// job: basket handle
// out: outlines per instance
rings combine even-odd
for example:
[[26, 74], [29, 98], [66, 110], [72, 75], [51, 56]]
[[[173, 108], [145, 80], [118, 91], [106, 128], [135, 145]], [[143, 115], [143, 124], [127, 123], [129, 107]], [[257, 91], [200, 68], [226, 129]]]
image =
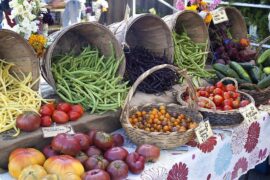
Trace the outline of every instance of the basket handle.
[[251, 103], [255, 104], [255, 101], [252, 96], [247, 93], [241, 91], [237, 91], [237, 92], [246, 96], [250, 99]]
[[136, 90], [140, 83], [150, 75], [155, 72], [161, 69], [167, 68], [172, 70], [176, 72], [185, 78], [187, 83], [189, 87], [190, 94], [192, 95], [193, 99], [195, 102], [190, 101], [189, 107], [194, 109], [197, 110], [198, 110], [198, 108], [197, 104], [198, 100], [196, 96], [195, 89], [195, 88], [189, 76], [188, 75], [186, 70], [181, 70], [177, 67], [169, 64], [161, 64], [163, 65], [158, 65], [146, 71], [137, 78], [133, 85], [130, 89], [124, 103], [123, 110], [121, 116], [121, 121], [125, 121], [126, 118], [123, 117], [129, 117], [130, 101], [131, 103], [132, 98], [136, 91]]
[[257, 52], [255, 58], [257, 60], [262, 49], [263, 44], [270, 40], [270, 36], [267, 37], [259, 43], [259, 45], [257, 49]]
[[229, 77], [225, 77], [218, 82], [222, 82], [226, 80], [230, 80], [234, 82], [236, 89], [237, 92], [239, 88], [237, 80], [233, 78]]

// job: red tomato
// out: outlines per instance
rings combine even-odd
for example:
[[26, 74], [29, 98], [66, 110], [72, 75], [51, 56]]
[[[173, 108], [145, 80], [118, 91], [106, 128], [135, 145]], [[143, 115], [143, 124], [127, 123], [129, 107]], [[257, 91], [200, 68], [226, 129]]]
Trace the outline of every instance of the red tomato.
[[231, 91], [235, 92], [236, 91], [236, 87], [232, 84], [228, 84], [228, 86], [227, 84], [225, 88], [226, 90], [227, 91]]
[[70, 110], [71, 112], [71, 106], [72, 108], [71, 104], [67, 103], [59, 103], [57, 106], [57, 110], [62, 111], [68, 113]]
[[248, 105], [249, 104], [251, 103], [247, 100], [242, 100], [240, 103], [240, 107], [244, 107]]
[[53, 102], [49, 102], [51, 103], [46, 104], [53, 112], [55, 109], [55, 104]]
[[234, 99], [236, 99], [240, 98], [240, 93], [236, 92], [235, 91], [232, 95], [233, 100]]
[[224, 107], [225, 106], [227, 105], [232, 107], [233, 105], [233, 100], [231, 99], [225, 99], [223, 103], [224, 103]]
[[69, 118], [68, 114], [67, 113], [63, 111], [55, 110], [52, 116], [53, 120], [57, 123], [62, 124], [68, 122]]
[[224, 88], [224, 84], [221, 82], [217, 82], [216, 85], [217, 88], [223, 89]]
[[213, 92], [215, 95], [221, 95], [222, 97], [223, 93], [223, 90], [220, 88], [215, 88]]
[[223, 95], [224, 99], [230, 99], [231, 97], [229, 92], [224, 92]]
[[82, 115], [78, 112], [74, 111], [70, 111], [68, 114], [69, 118], [71, 121], [75, 121], [79, 119]]
[[79, 104], [77, 105], [72, 105], [71, 110], [72, 111], [74, 111], [80, 113], [82, 116], [84, 112], [84, 108]]
[[40, 111], [39, 111], [42, 116], [51, 116], [53, 114], [53, 110], [50, 108], [51, 107], [47, 105], [49, 104], [47, 104], [43, 105], [40, 109]]
[[228, 105], [225, 105], [223, 109], [224, 111], [231, 110], [232, 110], [232, 107]]
[[210, 93], [210, 86], [207, 86], [206, 89], [207, 92]]
[[210, 92], [213, 93], [213, 92], [215, 88], [216, 87], [212, 85], [211, 87], [210, 85]]
[[233, 102], [233, 106], [231, 106], [235, 109], [238, 109], [240, 106], [240, 100], [234, 100]]
[[47, 127], [51, 126], [52, 122], [52, 120], [50, 116], [44, 116], [42, 117], [41, 118], [41, 126], [43, 127]]
[[218, 95], [215, 95], [214, 98], [214, 102], [216, 106], [220, 106], [223, 102], [223, 100], [224, 100], [222, 96]]

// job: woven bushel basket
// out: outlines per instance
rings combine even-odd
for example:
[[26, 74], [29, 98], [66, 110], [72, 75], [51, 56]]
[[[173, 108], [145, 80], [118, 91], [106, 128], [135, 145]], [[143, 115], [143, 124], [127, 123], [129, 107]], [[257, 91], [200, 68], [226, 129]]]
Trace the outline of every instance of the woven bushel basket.
[[[13, 31], [5, 29], [1, 29], [3, 30], [0, 30], [0, 59], [2, 59], [9, 63], [13, 63], [16, 65], [10, 70], [15, 73], [21, 78], [23, 78], [21, 72], [28, 75], [30, 72], [32, 76], [32, 82], [36, 81], [40, 77], [39, 64], [39, 60], [34, 50], [30, 44], [23, 37], [17, 33]], [[33, 90], [38, 91], [39, 89], [39, 80], [32, 88]]]
[[[234, 126], [240, 124], [244, 119], [240, 113], [238, 109], [236, 109], [225, 111], [217, 110], [216, 111], [214, 102], [207, 98], [203, 98], [201, 99], [206, 99], [213, 105], [214, 109], [199, 108], [199, 110], [205, 118], [208, 118], [211, 125], [211, 126], [222, 127]], [[255, 104], [255, 102], [253, 98], [248, 94], [244, 92], [238, 90], [238, 84], [236, 80], [235, 79], [226, 77], [221, 80], [220, 81], [220, 82], [227, 81], [233, 81], [235, 85], [237, 92], [240, 93], [241, 96], [241, 100], [249, 100], [250, 102]], [[187, 106], [187, 103], [188, 102], [184, 101], [184, 97], [186, 94], [186, 92], [184, 90], [177, 95], [177, 99], [179, 103], [185, 106]]]
[[[183, 133], [177, 132], [166, 133], [164, 132], [149, 132], [138, 128], [134, 128], [129, 121], [129, 117], [137, 111], [144, 111], [149, 112], [153, 108], [158, 107], [161, 105], [166, 105], [166, 110], [170, 113], [184, 114], [188, 117], [192, 118], [193, 121], [198, 122], [202, 120], [202, 116], [197, 110], [197, 106], [195, 102], [188, 107], [184, 107], [177, 104], [149, 104], [142, 106], [136, 106], [130, 107], [130, 103], [138, 85], [146, 78], [151, 74], [161, 69], [166, 68], [173, 70], [179, 74], [187, 79], [188, 84], [191, 84], [191, 82], [186, 72], [187, 71], [181, 71], [176, 67], [172, 65], [164, 64], [163, 65], [159, 65], [152, 68], [147, 71], [140, 76], [133, 85], [130, 90], [125, 101], [123, 109], [120, 120], [122, 125], [128, 136], [136, 145], [146, 144], [144, 143], [156, 145], [162, 149], [171, 149], [185, 144], [194, 138], [195, 134], [194, 129], [190, 129]], [[189, 93], [194, 94], [196, 90], [192, 87], [190, 87], [191, 92]]]
[[[250, 84], [244, 84], [243, 85], [252, 87], [255, 89], [253, 90], [242, 89], [241, 86], [239, 84], [241, 91], [245, 92], [249, 94], [254, 98], [256, 105], [259, 105], [268, 104], [268, 102], [270, 98], [270, 86], [264, 89], [261, 89], [256, 86], [258, 85]], [[262, 49], [263, 44], [270, 40], [270, 36], [260, 42], [258, 47], [257, 49], [257, 53], [256, 58], [257, 60], [259, 56]]]

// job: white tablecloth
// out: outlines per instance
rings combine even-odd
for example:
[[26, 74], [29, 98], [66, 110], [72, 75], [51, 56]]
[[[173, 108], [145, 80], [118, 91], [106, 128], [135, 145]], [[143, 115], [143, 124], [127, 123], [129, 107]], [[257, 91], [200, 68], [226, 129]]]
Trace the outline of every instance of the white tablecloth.
[[[139, 179], [146, 180], [206, 180], [223, 180], [238, 179], [243, 174], [265, 160], [269, 154], [270, 150], [270, 119], [267, 113], [263, 112], [259, 120], [249, 125], [243, 123], [236, 128], [225, 130], [214, 130], [215, 135], [209, 139], [206, 143], [200, 145], [193, 141], [186, 146], [179, 147], [173, 150], [162, 150], [160, 158], [156, 163], [148, 163], [144, 171], [139, 175], [129, 175], [128, 180], [135, 180]], [[136, 147], [126, 136], [123, 129], [116, 131], [122, 133], [125, 137], [125, 148], [132, 153]], [[0, 180], [7, 180], [11, 179], [7, 173], [0, 175]]]

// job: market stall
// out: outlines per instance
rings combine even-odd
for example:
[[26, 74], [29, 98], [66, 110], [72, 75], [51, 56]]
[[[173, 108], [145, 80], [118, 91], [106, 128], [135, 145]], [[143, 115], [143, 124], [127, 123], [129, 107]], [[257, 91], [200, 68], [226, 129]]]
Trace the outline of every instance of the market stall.
[[[269, 102], [270, 74], [270, 51], [260, 47], [256, 49], [250, 45], [246, 32], [245, 23], [241, 13], [234, 8], [223, 8], [213, 11], [214, 7], [201, 2], [190, 5], [181, 11], [163, 18], [150, 14], [142, 14], [131, 17], [107, 27], [98, 23], [86, 22], [71, 25], [48, 37], [44, 36], [37, 22], [33, 22], [32, 27], [28, 30], [20, 20], [15, 32], [8, 30], [0, 30], [0, 172], [0, 179], [39, 180], [59, 179], [80, 180], [141, 179], [145, 180], [238, 179], [249, 170], [267, 159], [270, 153], [270, 141], [268, 137], [270, 130]], [[36, 1], [38, 7], [29, 5], [38, 21], [43, 6]], [[21, 19], [29, 17], [17, 14]], [[11, 4], [16, 11], [16, 4]], [[261, 44], [269, 40], [267, 37]]]

